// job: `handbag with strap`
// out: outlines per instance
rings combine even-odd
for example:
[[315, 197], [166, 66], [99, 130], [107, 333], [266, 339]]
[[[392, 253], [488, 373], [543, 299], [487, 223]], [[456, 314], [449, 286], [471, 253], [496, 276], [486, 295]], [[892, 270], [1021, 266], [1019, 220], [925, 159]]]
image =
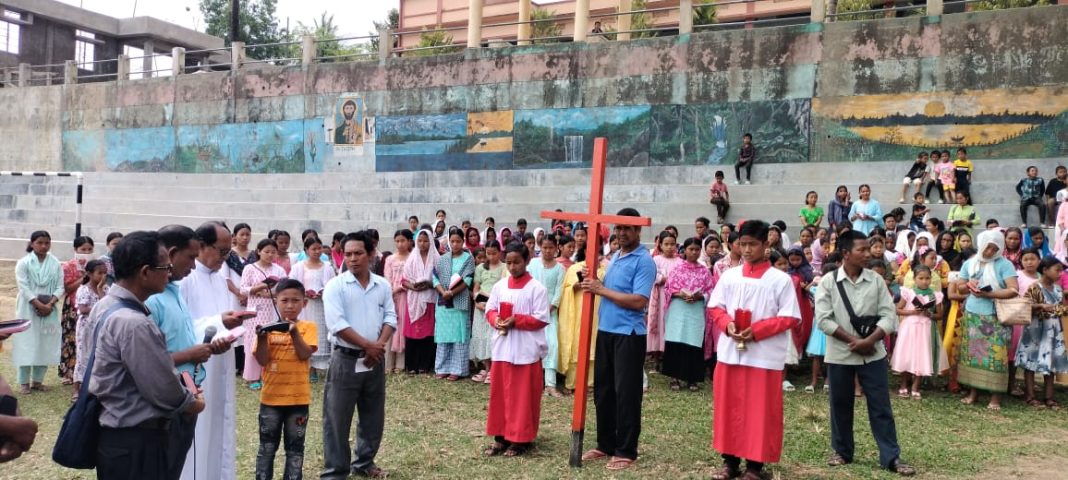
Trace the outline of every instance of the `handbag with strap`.
[[99, 400], [89, 392], [89, 385], [95, 359], [96, 346], [101, 328], [114, 313], [123, 308], [141, 310], [140, 304], [126, 299], [119, 299], [119, 301], [107, 309], [100, 318], [93, 332], [93, 345], [80, 388], [78, 399], [70, 408], [65, 416], [52, 453], [52, 460], [65, 467], [77, 469], [92, 469], [96, 467], [97, 448], [100, 431], [99, 419], [102, 408]]
[[857, 316], [854, 310], [844, 288], [839, 280], [838, 271], [836, 270], [834, 276], [834, 280], [845, 308], [850, 318], [850, 324], [860, 337], [862, 339], [869, 337], [877, 329], [877, 324], [880, 319], [879, 315], [873, 315]]
[[1023, 297], [1015, 297], [1008, 299], [995, 299], [995, 304], [996, 316], [1000, 324], [1004, 326], [1015, 326], [1019, 325], [1024, 326], [1030, 325], [1032, 320], [1031, 299]]

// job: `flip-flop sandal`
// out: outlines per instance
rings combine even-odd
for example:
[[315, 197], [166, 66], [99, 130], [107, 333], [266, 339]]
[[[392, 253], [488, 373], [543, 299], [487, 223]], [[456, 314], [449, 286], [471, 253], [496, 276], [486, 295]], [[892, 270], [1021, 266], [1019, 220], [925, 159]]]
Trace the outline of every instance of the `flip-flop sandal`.
[[1055, 411], [1059, 411], [1060, 409], [1059, 404], [1055, 401], [1051, 399], [1047, 399], [1045, 403], [1045, 406], [1051, 410]]
[[898, 397], [903, 398], [907, 398], [909, 397], [909, 393], [908, 389], [903, 388], [898, 390]]
[[733, 469], [726, 465], [723, 465], [710, 476], [711, 480], [729, 480], [734, 479], [741, 476], [742, 472], [737, 469]]
[[610, 471], [619, 471], [631, 468], [635, 464], [635, 460], [619, 457], [613, 457], [606, 465], [606, 469]]
[[587, 461], [596, 460], [608, 457], [608, 454], [596, 449], [585, 452], [581, 457], [581, 461]]
[[694, 392], [698, 392], [700, 388], [699, 387], [699, 386], [695, 384], [691, 384], [687, 387], [689, 391]]
[[839, 454], [835, 453], [828, 458], [827, 465], [831, 467], [843, 466], [849, 463], [851, 463]]
[[504, 457], [515, 457], [520, 456], [526, 453], [530, 448], [530, 447], [526, 445], [512, 444], [503, 454]]
[[460, 377], [456, 375], [449, 375], [446, 379], [447, 381], [454, 382], [458, 380], [459, 380]]
[[995, 412], [1000, 412], [1002, 406], [993, 404], [988, 404], [986, 408], [990, 411]]
[[672, 391], [676, 391], [676, 392], [681, 390], [681, 385], [676, 381], [672, 381], [670, 384], [670, 388]]
[[1045, 409], [1046, 407], [1047, 406], [1040, 401], [1034, 398], [1030, 398], [1025, 401], [1026, 404], [1036, 409]]
[[920, 392], [918, 391], [914, 391], [916, 392], [912, 392], [911, 397], [914, 400], [921, 400], [922, 398], [922, 396]]
[[33, 383], [30, 388], [35, 391], [46, 392], [50, 390], [50, 387], [46, 387], [44, 384], [40, 383]]
[[809, 385], [809, 386], [804, 387], [803, 391], [806, 393], [812, 394], [815, 392], [815, 388], [813, 386]]
[[482, 452], [484, 456], [496, 456], [501, 454], [505, 452], [509, 447], [503, 443], [495, 442], [495, 443], [485, 448]]
[[28, 384], [23, 384], [25, 385], [21, 385], [19, 389], [19, 393], [23, 395], [27, 395], [32, 393], [32, 389], [31, 388]]

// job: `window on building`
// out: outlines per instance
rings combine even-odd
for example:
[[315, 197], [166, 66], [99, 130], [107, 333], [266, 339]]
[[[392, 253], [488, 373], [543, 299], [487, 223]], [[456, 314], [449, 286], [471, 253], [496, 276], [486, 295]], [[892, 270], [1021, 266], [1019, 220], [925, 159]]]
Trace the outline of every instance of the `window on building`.
[[76, 45], [75, 60], [80, 70], [94, 70], [95, 50], [95, 34], [81, 30], [76, 30], [75, 36], [76, 38]]
[[6, 52], [14, 54], [19, 54], [20, 50], [20, 25], [10, 20], [18, 21], [23, 19], [21, 14], [13, 11], [0, 9], [0, 40], [0, 52]]

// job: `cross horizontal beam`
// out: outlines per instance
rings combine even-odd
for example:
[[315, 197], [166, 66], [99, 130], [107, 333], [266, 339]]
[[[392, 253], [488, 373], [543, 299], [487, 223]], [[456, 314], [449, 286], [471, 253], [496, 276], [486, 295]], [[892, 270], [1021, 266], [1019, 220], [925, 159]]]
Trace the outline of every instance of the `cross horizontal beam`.
[[613, 215], [582, 213], [547, 211], [542, 211], [540, 217], [556, 220], [582, 221], [590, 224], [594, 223], [601, 224], [642, 226], [651, 226], [652, 219], [648, 217], [638, 217], [618, 215]]

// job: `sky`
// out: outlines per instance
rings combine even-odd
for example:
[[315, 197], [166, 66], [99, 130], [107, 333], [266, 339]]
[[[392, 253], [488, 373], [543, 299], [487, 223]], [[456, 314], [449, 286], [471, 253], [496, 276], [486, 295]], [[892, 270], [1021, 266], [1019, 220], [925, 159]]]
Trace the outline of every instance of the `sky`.
[[[313, 20], [318, 19], [322, 11], [334, 15], [334, 24], [338, 26], [338, 32], [341, 37], [346, 37], [366, 35], [374, 30], [373, 21], [381, 21], [385, 19], [390, 8], [398, 8], [399, 0], [352, 0], [339, 2], [335, 0], [277, 0], [276, 11], [280, 26], [284, 28], [288, 17], [291, 29], [296, 28], [298, 20], [310, 26]], [[204, 31], [204, 22], [199, 12], [199, 0], [58, 0], [62, 2], [118, 18], [125, 18], [135, 16], [150, 16], [200, 31]]]

